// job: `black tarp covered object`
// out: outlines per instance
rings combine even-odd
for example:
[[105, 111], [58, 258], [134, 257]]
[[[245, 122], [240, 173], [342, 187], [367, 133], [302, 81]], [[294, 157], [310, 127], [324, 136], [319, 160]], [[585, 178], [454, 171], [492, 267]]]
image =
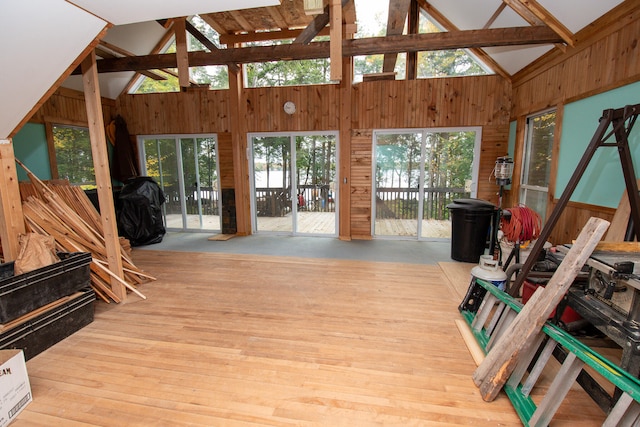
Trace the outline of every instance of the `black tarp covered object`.
[[117, 213], [117, 222], [119, 234], [129, 239], [131, 246], [142, 246], [161, 242], [166, 231], [163, 222], [161, 207], [165, 200], [164, 194], [158, 184], [150, 177], [138, 177], [128, 181], [119, 194]]

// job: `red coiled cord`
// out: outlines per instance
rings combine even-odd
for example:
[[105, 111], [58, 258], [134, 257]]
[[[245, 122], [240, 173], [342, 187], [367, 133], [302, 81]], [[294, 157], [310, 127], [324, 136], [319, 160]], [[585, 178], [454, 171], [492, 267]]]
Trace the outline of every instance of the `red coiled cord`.
[[522, 242], [536, 239], [540, 234], [542, 223], [540, 216], [533, 210], [523, 205], [505, 210], [511, 213], [510, 218], [502, 216], [500, 225], [505, 237], [508, 241], [514, 242], [518, 241]]

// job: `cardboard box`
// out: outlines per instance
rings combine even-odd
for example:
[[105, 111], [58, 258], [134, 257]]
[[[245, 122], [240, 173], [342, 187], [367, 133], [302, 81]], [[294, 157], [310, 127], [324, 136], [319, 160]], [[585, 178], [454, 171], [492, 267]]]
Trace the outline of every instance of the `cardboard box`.
[[0, 350], [0, 427], [4, 427], [13, 421], [32, 399], [30, 384], [27, 373], [24, 355], [22, 350]]

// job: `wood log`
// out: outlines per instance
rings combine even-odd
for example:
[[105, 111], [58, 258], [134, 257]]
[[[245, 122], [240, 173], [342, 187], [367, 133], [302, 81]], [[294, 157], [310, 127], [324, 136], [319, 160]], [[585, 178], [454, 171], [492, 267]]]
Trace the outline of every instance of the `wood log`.
[[560, 302], [607, 229], [609, 222], [599, 218], [591, 218], [582, 230], [576, 241], [546, 286], [538, 288], [532, 297], [513, 321], [509, 329], [499, 338], [494, 346], [474, 373], [473, 378], [475, 384], [479, 386], [482, 397], [485, 401], [493, 401], [508, 379], [518, 362], [520, 354], [524, 354], [541, 328], [552, 312]]

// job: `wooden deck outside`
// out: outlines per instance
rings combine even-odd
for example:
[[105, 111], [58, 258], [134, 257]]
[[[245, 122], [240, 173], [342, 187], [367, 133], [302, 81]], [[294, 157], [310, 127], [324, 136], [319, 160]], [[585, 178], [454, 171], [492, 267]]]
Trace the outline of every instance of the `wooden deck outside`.
[[[461, 294], [467, 286], [469, 264], [454, 263], [458, 274], [445, 274], [440, 266], [411, 264], [206, 253], [168, 252], [134, 250], [134, 262], [159, 279], [139, 288], [149, 298], [143, 301], [132, 295], [126, 305], [97, 304], [95, 322], [26, 363], [34, 399], [19, 416], [14, 426], [182, 426], [315, 425], [319, 426], [448, 425], [516, 426], [521, 424], [509, 400], [502, 393], [494, 403], [483, 402], [471, 378], [475, 366], [455, 326]], [[562, 406], [557, 426], [596, 426], [602, 422], [601, 414], [581, 390], [573, 390]], [[464, 282], [452, 286], [447, 277], [460, 277]]]
[[[303, 211], [298, 213], [297, 233], [308, 234], [319, 234], [336, 235], [335, 214], [330, 212], [309, 212]], [[404, 219], [383, 219], [376, 221], [376, 236], [385, 236], [413, 237], [417, 236], [417, 221]], [[266, 231], [279, 232], [292, 232], [292, 221], [291, 214], [280, 217], [258, 217], [258, 232]], [[422, 220], [422, 238], [451, 238], [451, 221]], [[220, 216], [203, 216], [202, 230], [220, 231]], [[171, 229], [182, 229], [182, 217], [178, 215], [167, 215], [167, 227]], [[200, 218], [196, 215], [187, 215], [188, 229], [200, 230]]]

